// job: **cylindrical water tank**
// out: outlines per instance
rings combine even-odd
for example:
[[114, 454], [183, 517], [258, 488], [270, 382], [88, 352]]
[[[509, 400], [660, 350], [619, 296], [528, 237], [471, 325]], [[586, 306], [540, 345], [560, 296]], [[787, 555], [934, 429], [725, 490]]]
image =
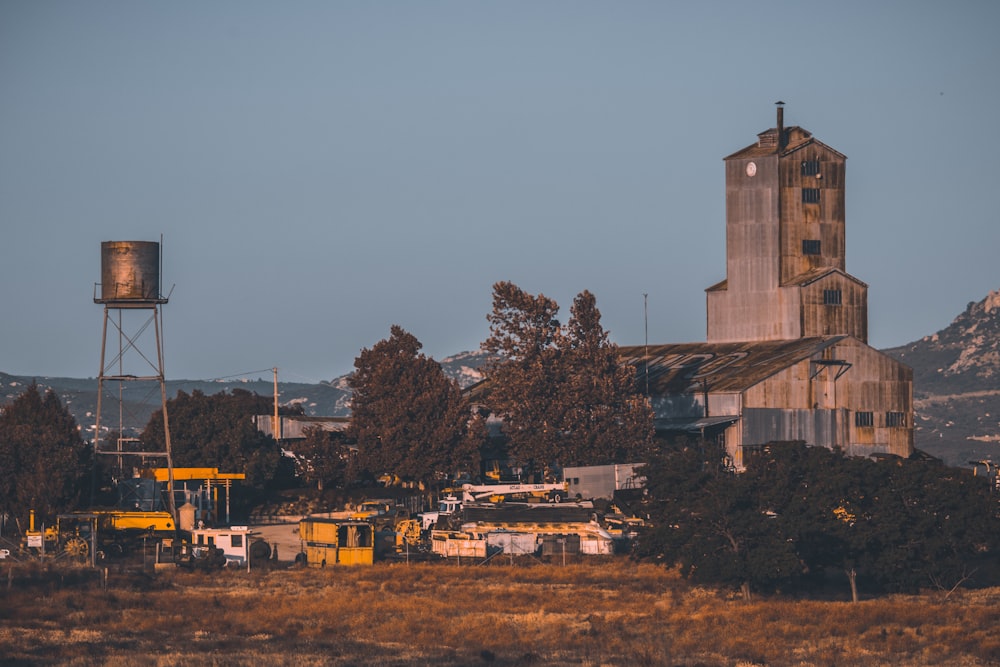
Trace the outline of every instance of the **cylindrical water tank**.
[[101, 274], [101, 302], [116, 302], [155, 301], [160, 299], [159, 284], [160, 259], [159, 254], [159, 243], [146, 241], [106, 241], [101, 244], [102, 267]]

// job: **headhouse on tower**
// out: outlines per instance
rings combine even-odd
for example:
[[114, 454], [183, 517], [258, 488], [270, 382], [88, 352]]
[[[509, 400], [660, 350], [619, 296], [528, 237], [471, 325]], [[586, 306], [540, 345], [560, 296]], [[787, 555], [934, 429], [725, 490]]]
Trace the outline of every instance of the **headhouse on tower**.
[[783, 108], [779, 102], [776, 126], [759, 133], [756, 142], [724, 158], [726, 190], [726, 278], [707, 289], [707, 342], [620, 347], [622, 361], [636, 367], [640, 385], [648, 388], [659, 434], [685, 433], [716, 442], [738, 469], [743, 465], [744, 451], [777, 442], [800, 441], [863, 456], [886, 454], [908, 457], [913, 454], [912, 369], [868, 345], [867, 285], [846, 272], [845, 211], [845, 156], [797, 126], [784, 127]]
[[783, 108], [779, 105], [776, 126], [759, 134], [757, 142], [726, 157], [726, 279], [707, 290], [707, 338], [709, 342], [784, 340], [813, 336], [844, 334], [868, 342], [867, 285], [846, 272], [845, 207], [845, 156], [814, 138], [811, 133], [798, 126], [783, 127]]

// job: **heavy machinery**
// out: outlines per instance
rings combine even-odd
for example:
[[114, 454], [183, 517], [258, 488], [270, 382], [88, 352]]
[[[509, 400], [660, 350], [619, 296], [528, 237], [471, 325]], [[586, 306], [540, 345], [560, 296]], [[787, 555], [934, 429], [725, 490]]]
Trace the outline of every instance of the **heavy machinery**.
[[93, 537], [96, 523], [89, 522], [85, 525], [78, 525], [72, 534], [67, 530], [60, 530], [61, 516], [57, 520], [57, 524], [50, 526], [45, 526], [36, 522], [36, 515], [34, 510], [29, 510], [29, 526], [25, 531], [20, 547], [20, 551], [22, 555], [57, 558], [67, 556], [86, 560], [93, 551]]
[[[165, 468], [150, 468], [136, 477], [117, 482], [117, 501], [111, 507], [99, 507], [59, 515], [53, 525], [36, 528], [35, 511], [31, 511], [21, 550], [28, 556], [70, 556], [93, 564], [107, 557], [117, 557], [159, 541], [168, 540], [172, 545], [186, 542], [187, 531], [182, 537], [178, 530], [190, 531], [212, 525], [222, 515], [229, 520], [229, 495], [232, 481], [245, 478], [242, 473], [219, 473], [218, 468], [173, 468], [175, 505], [179, 507], [179, 524], [167, 509], [164, 487], [168, 481], [169, 471]], [[224, 500], [220, 500], [220, 490], [225, 492]]]
[[42, 526], [37, 524], [34, 510], [29, 511], [29, 527], [24, 533], [21, 550], [24, 555], [42, 557], [66, 557], [93, 564], [107, 557], [121, 556], [136, 546], [150, 539], [157, 539], [175, 534], [173, 520], [168, 512], [125, 511], [113, 509], [74, 512], [58, 515], [54, 525]]
[[423, 533], [420, 520], [414, 519], [405, 519], [398, 522], [395, 527], [395, 545], [397, 550], [407, 550], [421, 545]]
[[463, 502], [502, 502], [510, 500], [546, 500], [552, 502], [560, 502], [568, 496], [569, 486], [566, 482], [554, 483], [515, 483], [478, 485], [472, 484], [464, 484], [461, 488]]
[[509, 483], [507, 484], [487, 484], [481, 485], [465, 484], [440, 500], [437, 511], [424, 512], [419, 515], [423, 531], [431, 530], [441, 522], [459, 514], [464, 503], [490, 502], [497, 503], [508, 501], [546, 501], [558, 503], [568, 496], [568, 483], [543, 483], [537, 484]]

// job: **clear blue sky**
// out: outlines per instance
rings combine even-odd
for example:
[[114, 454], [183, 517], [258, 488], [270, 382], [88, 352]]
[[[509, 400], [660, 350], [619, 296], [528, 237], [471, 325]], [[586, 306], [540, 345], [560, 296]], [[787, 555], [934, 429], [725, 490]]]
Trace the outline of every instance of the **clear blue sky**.
[[492, 284], [503, 279], [556, 299], [566, 317], [575, 294], [593, 291], [613, 341], [624, 345], [644, 342], [643, 293], [647, 293], [650, 343], [702, 341], [705, 337], [705, 288], [725, 277], [723, 157], [755, 141], [775, 120], [774, 101], [786, 101], [785, 118], [847, 156], [847, 270], [870, 285], [870, 343], [879, 348], [903, 344], [943, 328], [967, 305], [1000, 287], [996, 168], [1000, 150], [1000, 3], [979, 1], [685, 2], [496, 1], [342, 2], [0, 0], [0, 304], [0, 372], [94, 378], [99, 373], [102, 309], [92, 302], [103, 240], [164, 240], [164, 351], [168, 379], [208, 379], [277, 366], [284, 381], [324, 381], [350, 371], [359, 350], [387, 337], [394, 322], [415, 335], [435, 359], [478, 347], [486, 336]]

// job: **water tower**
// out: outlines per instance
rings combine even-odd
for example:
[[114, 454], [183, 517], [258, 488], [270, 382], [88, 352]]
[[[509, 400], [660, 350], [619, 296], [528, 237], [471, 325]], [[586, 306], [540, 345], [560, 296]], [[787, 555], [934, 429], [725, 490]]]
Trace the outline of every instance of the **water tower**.
[[[162, 320], [161, 307], [169, 300], [160, 293], [160, 243], [145, 241], [106, 241], [101, 243], [101, 282], [95, 285], [94, 301], [104, 305], [100, 372], [98, 376], [98, 392], [94, 441], [95, 453], [116, 456], [115, 477], [120, 479], [130, 476], [125, 473], [125, 459], [161, 458], [168, 471], [168, 498], [170, 513], [176, 517], [173, 499], [173, 471], [162, 348]], [[144, 451], [137, 438], [125, 436], [126, 392], [133, 387], [151, 394], [158, 382], [162, 410], [165, 448], [161, 451]], [[101, 432], [105, 393], [108, 383], [117, 399], [118, 427], [116, 442], [101, 444]], [[117, 332], [117, 346], [108, 336], [109, 322]], [[153, 341], [149, 340], [149, 324], [153, 325]]]

